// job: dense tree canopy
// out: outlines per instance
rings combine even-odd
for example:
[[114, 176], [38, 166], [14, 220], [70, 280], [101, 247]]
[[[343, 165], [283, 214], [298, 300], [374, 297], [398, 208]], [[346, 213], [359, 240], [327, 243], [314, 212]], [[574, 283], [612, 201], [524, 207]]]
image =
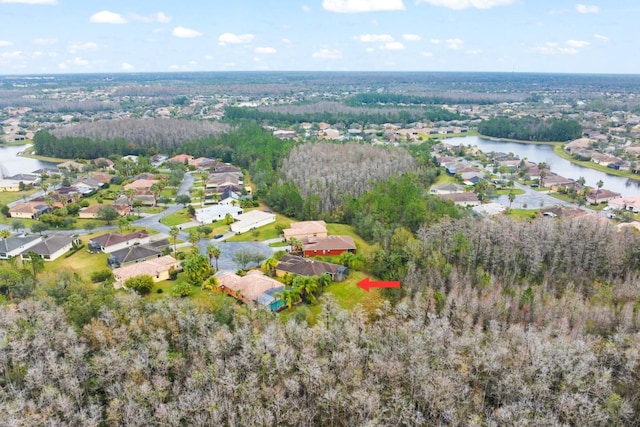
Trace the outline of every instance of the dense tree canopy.
[[529, 116], [521, 118], [495, 117], [481, 122], [478, 126], [478, 130], [481, 134], [493, 137], [514, 139], [530, 141], [569, 141], [580, 137], [582, 133], [582, 128], [577, 121], [571, 120], [552, 118], [544, 120], [536, 117]]

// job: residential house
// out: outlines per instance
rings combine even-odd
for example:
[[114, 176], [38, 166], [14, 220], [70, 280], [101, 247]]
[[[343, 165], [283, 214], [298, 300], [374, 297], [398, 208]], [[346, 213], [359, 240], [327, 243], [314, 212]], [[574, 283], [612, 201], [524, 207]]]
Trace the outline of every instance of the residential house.
[[613, 199], [615, 199], [621, 196], [621, 194], [616, 192], [601, 188], [602, 189], [594, 189], [590, 191], [586, 194], [586, 202], [592, 205], [596, 205], [600, 203], [607, 202]]
[[14, 235], [0, 240], [0, 259], [8, 259], [11, 257], [15, 257], [19, 255], [23, 252], [31, 248], [43, 240], [43, 236], [18, 236]]
[[545, 188], [550, 188], [557, 191], [557, 189], [561, 188], [565, 188], [572, 185], [574, 182], [572, 179], [566, 178], [559, 175], [553, 173], [549, 173], [542, 181], [542, 186]]
[[198, 169], [203, 169], [215, 167], [219, 163], [217, 160], [209, 158], [203, 157], [201, 157], [197, 158], [193, 158], [187, 161], [190, 166], [193, 166]]
[[196, 210], [196, 218], [200, 223], [205, 224], [209, 224], [216, 221], [221, 220], [225, 218], [227, 214], [230, 214], [235, 220], [244, 212], [242, 208], [229, 205], [213, 205], [202, 208]]
[[481, 203], [476, 194], [472, 192], [463, 192], [465, 193], [460, 193], [440, 194], [439, 197], [443, 200], [448, 200], [452, 201], [456, 205], [465, 207], [468, 206], [479, 206]]
[[629, 196], [625, 196], [612, 199], [608, 201], [608, 206], [615, 210], [627, 210], [636, 213], [640, 213], [640, 195], [633, 195]]
[[[97, 204], [84, 208], [80, 209], [78, 213], [79, 218], [84, 219], [98, 219], [101, 208], [109, 205], [103, 204]], [[130, 209], [129, 205], [115, 204], [115, 202], [112, 206], [114, 207], [120, 216], [125, 216], [130, 213]]]
[[218, 289], [226, 293], [235, 298], [248, 304], [260, 304], [275, 312], [281, 306], [280, 300], [275, 294], [283, 290], [283, 284], [265, 275], [260, 270], [251, 270], [244, 276], [239, 276], [232, 272], [218, 276]]
[[337, 256], [345, 252], [356, 253], [356, 246], [353, 240], [350, 236], [346, 236], [332, 235], [333, 236], [321, 237], [310, 237], [302, 239], [303, 249], [303, 253], [305, 257], [324, 256]]
[[17, 192], [21, 190], [22, 186], [20, 185], [20, 181], [18, 181], [11, 179], [0, 179], [0, 192]]
[[58, 164], [57, 166], [58, 170], [65, 169], [71, 171], [83, 171], [86, 166], [85, 164], [70, 160]]
[[183, 164], [188, 164], [189, 161], [193, 159], [193, 156], [185, 154], [180, 154], [167, 159], [168, 162], [171, 162]]
[[333, 281], [337, 282], [344, 281], [347, 277], [350, 271], [347, 267], [335, 264], [309, 259], [294, 255], [286, 254], [281, 258], [276, 267], [276, 273], [279, 278], [287, 273], [302, 276], [319, 276], [325, 273], [330, 275]]
[[584, 137], [572, 141], [564, 145], [564, 149], [573, 154], [577, 150], [581, 150], [590, 149], [593, 143], [593, 141], [588, 138]]
[[239, 234], [255, 229], [274, 222], [276, 219], [275, 214], [258, 210], [253, 210], [237, 216], [236, 220], [230, 227], [232, 232]]
[[41, 180], [41, 179], [40, 175], [31, 173], [21, 173], [5, 178], [10, 179], [16, 181], [21, 182], [25, 185], [30, 185], [32, 186], [38, 184]]
[[461, 193], [465, 191], [465, 186], [457, 184], [451, 183], [447, 183], [449, 184], [435, 185], [431, 187], [429, 193], [438, 195], [443, 194]]
[[166, 255], [161, 257], [151, 259], [126, 266], [114, 269], [113, 272], [115, 280], [114, 287], [119, 288], [123, 287], [125, 281], [129, 278], [144, 275], [148, 275], [152, 277], [154, 282], [157, 282], [169, 279], [171, 270], [181, 269], [180, 262], [170, 255]]
[[111, 253], [107, 260], [107, 264], [112, 268], [118, 268], [127, 265], [148, 260], [154, 258], [158, 258], [162, 255], [162, 251], [154, 247], [147, 245], [136, 245], [118, 250]]
[[51, 211], [51, 207], [42, 201], [30, 201], [28, 202], [18, 203], [14, 205], [9, 208], [9, 215], [11, 218], [38, 219], [41, 214]]
[[150, 242], [150, 236], [145, 230], [141, 230], [127, 234], [123, 234], [116, 232], [103, 234], [94, 238], [89, 241], [89, 251], [96, 253], [97, 252], [112, 253], [118, 250], [126, 248], [130, 246], [137, 245], [146, 244]]
[[325, 221], [320, 220], [318, 221], [304, 221], [291, 223], [289, 228], [283, 230], [284, 240], [287, 241], [294, 237], [300, 240], [304, 238], [315, 237], [325, 237], [328, 235], [327, 228]]
[[80, 240], [77, 238], [69, 235], [57, 234], [53, 234], [53, 235], [46, 237], [31, 247], [24, 250], [21, 254], [22, 259], [28, 259], [27, 253], [34, 252], [40, 256], [44, 261], [54, 261], [71, 250], [74, 246], [80, 244]]
[[156, 179], [136, 179], [136, 180], [132, 182], [127, 184], [123, 187], [125, 190], [130, 189], [132, 189], [136, 191], [143, 190], [150, 190], [153, 185], [158, 183], [160, 181]]

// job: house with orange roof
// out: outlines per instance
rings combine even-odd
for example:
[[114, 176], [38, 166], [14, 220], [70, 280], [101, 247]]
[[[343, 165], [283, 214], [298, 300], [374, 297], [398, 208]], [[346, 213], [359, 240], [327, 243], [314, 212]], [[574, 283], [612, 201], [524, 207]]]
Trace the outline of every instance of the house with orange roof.
[[154, 282], [158, 282], [170, 279], [170, 271], [181, 268], [180, 262], [170, 255], [166, 255], [158, 258], [153, 258], [145, 261], [114, 269], [113, 272], [115, 280], [114, 285], [116, 289], [123, 287], [126, 280], [132, 277], [143, 275], [148, 275], [152, 277]]

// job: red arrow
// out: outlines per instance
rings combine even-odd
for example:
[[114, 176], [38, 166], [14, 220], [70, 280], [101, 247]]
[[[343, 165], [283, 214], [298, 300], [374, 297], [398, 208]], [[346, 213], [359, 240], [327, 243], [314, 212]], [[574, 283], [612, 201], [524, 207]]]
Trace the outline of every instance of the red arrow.
[[369, 293], [370, 288], [400, 288], [400, 281], [370, 281], [369, 277], [364, 278], [364, 279], [357, 283], [357, 285]]

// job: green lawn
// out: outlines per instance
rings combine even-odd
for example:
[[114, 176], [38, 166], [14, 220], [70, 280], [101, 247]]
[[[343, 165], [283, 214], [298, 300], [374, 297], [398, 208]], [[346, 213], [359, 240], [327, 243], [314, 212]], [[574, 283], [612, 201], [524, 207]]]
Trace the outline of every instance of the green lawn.
[[327, 226], [327, 230], [329, 235], [346, 235], [352, 237], [355, 243], [358, 250], [361, 251], [370, 249], [371, 245], [359, 236], [355, 231], [354, 227], [350, 225], [344, 224], [329, 223]]
[[176, 226], [192, 221], [192, 219], [188, 212], [186, 208], [182, 208], [174, 213], [166, 216], [160, 220], [161, 223], [168, 226]]
[[[348, 279], [343, 282], [332, 283], [324, 289], [324, 293], [331, 294], [339, 306], [345, 309], [350, 310], [359, 305], [368, 313], [372, 315], [381, 306], [384, 301], [379, 289], [371, 289], [368, 293], [356, 285], [356, 284], [367, 276], [367, 274], [357, 271], [352, 271]], [[320, 301], [314, 304], [308, 305], [311, 315], [308, 320], [313, 325], [322, 311], [322, 305]], [[286, 322], [288, 318], [303, 304], [299, 304], [291, 309], [284, 309], [279, 315], [282, 320]]]
[[65, 269], [71, 270], [80, 275], [85, 282], [90, 283], [90, 279], [91, 273], [108, 268], [107, 263], [108, 254], [104, 253], [94, 254], [88, 252], [87, 245], [89, 239], [100, 233], [96, 233], [80, 239], [85, 246], [69, 257], [63, 256], [54, 261], [49, 262], [45, 262], [45, 273], [54, 274], [60, 270]]
[[4, 192], [0, 192], [0, 204], [4, 205], [18, 200], [23, 201], [24, 198], [29, 196], [39, 190], [34, 189], [26, 191], [19, 192], [21, 191], [14, 192], [8, 191]]
[[510, 210], [508, 214], [506, 212], [505, 214], [512, 218], [517, 219], [529, 220], [534, 218], [539, 215], [539, 209], [515, 209], [515, 208]]
[[498, 196], [503, 195], [509, 195], [507, 194], [512, 193], [515, 195], [520, 195], [525, 193], [525, 191], [521, 189], [517, 188], [512, 188], [510, 189], [500, 189], [496, 191], [496, 193]]

